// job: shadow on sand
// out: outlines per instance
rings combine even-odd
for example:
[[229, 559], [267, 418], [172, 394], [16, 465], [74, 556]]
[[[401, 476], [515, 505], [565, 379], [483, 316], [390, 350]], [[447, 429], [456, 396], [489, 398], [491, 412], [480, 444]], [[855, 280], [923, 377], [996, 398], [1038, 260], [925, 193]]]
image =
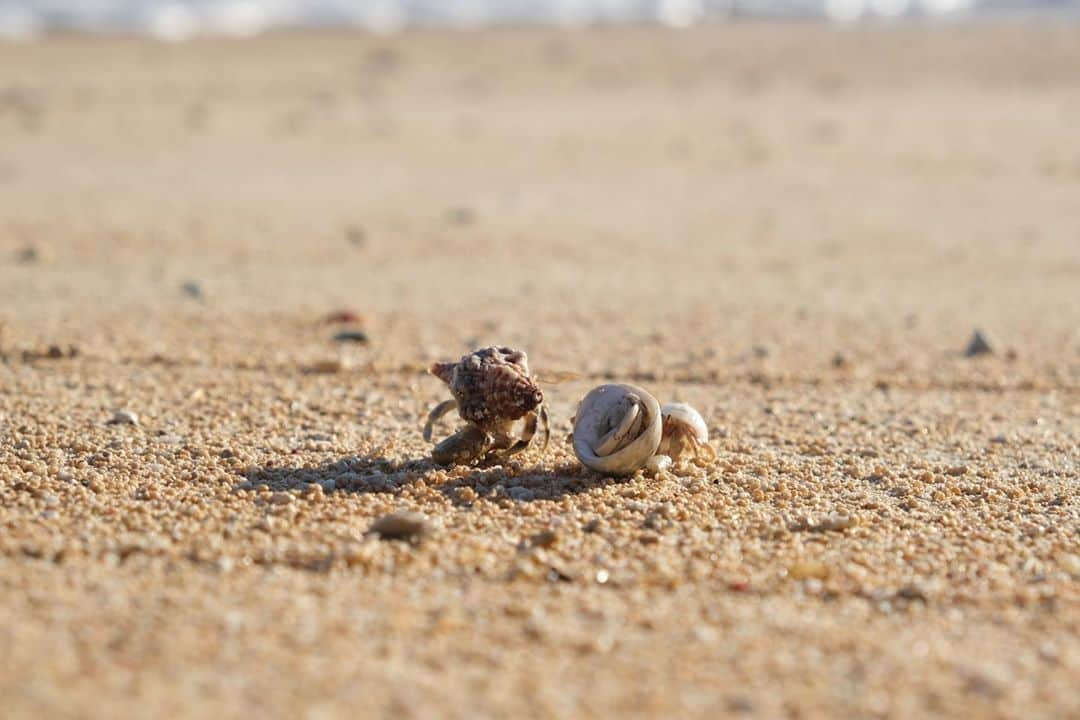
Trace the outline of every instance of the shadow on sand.
[[[565, 464], [549, 470], [530, 470], [527, 465], [516, 463], [468, 468], [443, 468], [427, 458], [402, 462], [381, 457], [353, 456], [311, 467], [270, 466], [250, 467], [240, 473], [244, 480], [236, 486], [245, 489], [266, 485], [273, 491], [299, 490], [318, 483], [326, 493], [344, 492], [361, 494], [372, 493], [398, 494], [420, 480], [430, 483], [456, 505], [467, 506], [479, 498], [495, 499], [504, 498], [518, 502], [552, 500], [620, 482], [618, 478], [600, 476], [575, 464]], [[429, 476], [439, 470], [447, 471], [448, 478], [440, 483]]]

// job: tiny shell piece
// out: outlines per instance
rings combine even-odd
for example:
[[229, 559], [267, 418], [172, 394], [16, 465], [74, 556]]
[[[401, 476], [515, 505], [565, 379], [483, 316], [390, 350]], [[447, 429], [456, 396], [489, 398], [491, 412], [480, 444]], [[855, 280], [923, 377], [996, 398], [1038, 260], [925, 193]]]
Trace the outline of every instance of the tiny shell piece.
[[658, 454], [650, 457], [646, 463], [646, 469], [651, 473], [655, 475], [670, 469], [673, 463], [671, 457], [662, 454]]
[[114, 413], [113, 417], [109, 420], [108, 424], [119, 425], [139, 425], [139, 419], [137, 414], [131, 411], [123, 410], [119, 410]]

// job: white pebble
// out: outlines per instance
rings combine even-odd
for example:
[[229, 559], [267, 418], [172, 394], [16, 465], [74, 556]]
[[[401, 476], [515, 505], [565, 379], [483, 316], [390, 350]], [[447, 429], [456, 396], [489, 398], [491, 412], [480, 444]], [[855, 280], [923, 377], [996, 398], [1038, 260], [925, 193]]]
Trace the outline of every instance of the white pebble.
[[823, 531], [839, 531], [848, 529], [852, 527], [857, 523], [854, 517], [837, 513], [832, 513], [813, 528]]
[[654, 475], [669, 470], [673, 463], [672, 458], [666, 455], [654, 455], [647, 460], [646, 465], [647, 471]]
[[133, 412], [125, 410], [120, 410], [115, 412], [109, 424], [115, 424], [138, 425], [139, 421], [138, 415]]

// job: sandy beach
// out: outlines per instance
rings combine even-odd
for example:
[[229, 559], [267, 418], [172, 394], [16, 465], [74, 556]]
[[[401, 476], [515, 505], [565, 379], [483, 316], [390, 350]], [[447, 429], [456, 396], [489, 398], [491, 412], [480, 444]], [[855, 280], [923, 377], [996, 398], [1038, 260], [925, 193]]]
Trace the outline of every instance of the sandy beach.
[[[811, 23], [742, 22], [691, 29], [516, 30], [383, 36], [310, 32], [167, 45], [131, 38], [59, 36], [0, 47], [0, 712], [6, 718], [259, 717], [302, 718], [927, 717], [1060, 718], [1080, 716], [1080, 26], [1029, 23], [834, 29]], [[543, 378], [554, 441], [494, 467], [435, 467], [420, 432], [426, 412], [449, 395], [427, 366], [493, 343], [522, 348]], [[615, 379], [700, 409], [719, 455], [716, 466], [617, 480], [583, 470], [566, 441], [576, 403], [591, 387]], [[381, 539], [367, 532], [377, 518], [400, 509], [424, 514], [430, 531], [418, 544]], [[964, 356], [975, 329], [985, 332], [992, 352]]]

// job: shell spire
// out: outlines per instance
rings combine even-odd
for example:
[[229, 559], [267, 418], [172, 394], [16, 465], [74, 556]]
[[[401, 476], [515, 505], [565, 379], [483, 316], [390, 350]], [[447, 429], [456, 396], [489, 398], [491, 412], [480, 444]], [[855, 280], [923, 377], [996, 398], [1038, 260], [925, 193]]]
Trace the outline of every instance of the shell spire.
[[451, 384], [453, 377], [453, 372], [458, 363], [450, 362], [435, 362], [428, 369], [429, 374], [433, 375], [447, 384]]

